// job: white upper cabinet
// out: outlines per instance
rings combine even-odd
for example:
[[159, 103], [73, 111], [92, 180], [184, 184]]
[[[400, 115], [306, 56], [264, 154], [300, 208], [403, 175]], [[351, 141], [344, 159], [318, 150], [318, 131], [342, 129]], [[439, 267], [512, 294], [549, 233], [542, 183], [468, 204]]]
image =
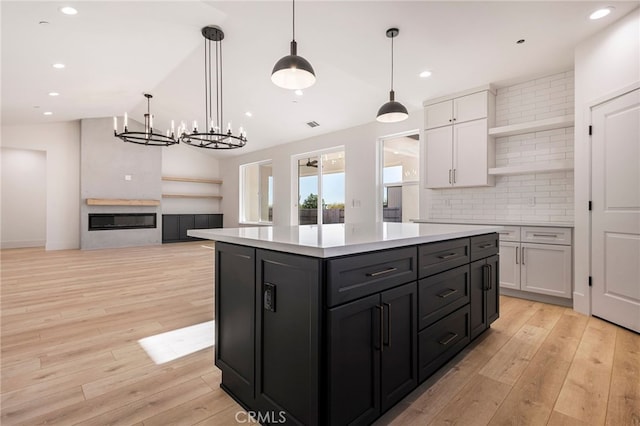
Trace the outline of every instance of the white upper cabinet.
[[478, 92], [425, 106], [425, 128], [430, 129], [489, 117], [488, 116], [488, 91]]
[[432, 102], [425, 102], [426, 180], [426, 187], [431, 189], [455, 187], [492, 186], [495, 179], [488, 174], [488, 168], [495, 164], [495, 151], [492, 138], [488, 134], [488, 128], [493, 124], [494, 116], [495, 95], [489, 90], [467, 92], [456, 97], [438, 99]]

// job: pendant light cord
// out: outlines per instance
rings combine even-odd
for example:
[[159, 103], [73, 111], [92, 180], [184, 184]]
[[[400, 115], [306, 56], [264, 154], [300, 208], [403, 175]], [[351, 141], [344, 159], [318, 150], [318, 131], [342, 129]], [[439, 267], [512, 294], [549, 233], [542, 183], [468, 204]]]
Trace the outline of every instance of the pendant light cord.
[[393, 41], [395, 37], [393, 35], [391, 38], [391, 91], [393, 91], [393, 87], [394, 67], [394, 54], [393, 45], [394, 45]]
[[293, 8], [292, 19], [293, 37], [293, 41], [295, 41], [295, 0], [292, 0], [292, 10]]

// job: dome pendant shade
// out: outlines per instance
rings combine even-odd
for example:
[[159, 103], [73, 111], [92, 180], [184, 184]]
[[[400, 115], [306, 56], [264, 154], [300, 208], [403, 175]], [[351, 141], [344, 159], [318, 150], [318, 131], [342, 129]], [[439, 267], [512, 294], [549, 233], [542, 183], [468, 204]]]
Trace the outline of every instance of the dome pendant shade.
[[304, 58], [297, 55], [297, 44], [295, 40], [291, 42], [291, 54], [281, 58], [275, 65], [272, 72], [271, 79], [274, 84], [280, 87], [291, 90], [304, 89], [313, 85], [316, 80], [315, 73], [310, 63]]
[[406, 108], [400, 103], [394, 100], [395, 98], [395, 94], [393, 90], [390, 93], [390, 101], [389, 101], [382, 105], [378, 111], [376, 120], [379, 122], [388, 123], [397, 122], [402, 121], [408, 118], [408, 112]]

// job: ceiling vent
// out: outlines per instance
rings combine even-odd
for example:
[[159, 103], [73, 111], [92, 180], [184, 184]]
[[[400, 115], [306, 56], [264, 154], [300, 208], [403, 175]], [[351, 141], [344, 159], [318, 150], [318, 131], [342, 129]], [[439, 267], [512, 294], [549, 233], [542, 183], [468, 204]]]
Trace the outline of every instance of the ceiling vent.
[[306, 123], [308, 126], [312, 128], [316, 127], [320, 126], [318, 125], [320, 124], [315, 121], [311, 121]]

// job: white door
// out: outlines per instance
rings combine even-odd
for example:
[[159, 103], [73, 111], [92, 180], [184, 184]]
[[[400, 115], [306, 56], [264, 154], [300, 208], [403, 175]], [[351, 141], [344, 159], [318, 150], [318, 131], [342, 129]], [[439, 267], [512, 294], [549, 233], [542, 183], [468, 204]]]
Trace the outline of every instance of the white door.
[[425, 131], [426, 149], [426, 184], [427, 188], [441, 188], [450, 187], [452, 182], [452, 157], [453, 153], [452, 149], [453, 133], [452, 126], [447, 126]]
[[520, 290], [520, 272], [519, 255], [520, 243], [515, 242], [500, 242], [499, 249], [500, 260], [499, 265], [500, 271], [499, 269], [500, 288], [506, 288]]
[[558, 297], [571, 298], [572, 286], [572, 250], [571, 246], [544, 244], [521, 243], [521, 290], [550, 295]]
[[633, 330], [640, 332], [640, 88], [592, 108], [591, 115], [593, 128], [592, 141], [592, 266], [592, 314]]
[[487, 127], [487, 119], [479, 120], [454, 125], [454, 146], [453, 161], [454, 167], [453, 180], [454, 186], [470, 186], [487, 185], [488, 180], [487, 169], [487, 149], [488, 144]]

